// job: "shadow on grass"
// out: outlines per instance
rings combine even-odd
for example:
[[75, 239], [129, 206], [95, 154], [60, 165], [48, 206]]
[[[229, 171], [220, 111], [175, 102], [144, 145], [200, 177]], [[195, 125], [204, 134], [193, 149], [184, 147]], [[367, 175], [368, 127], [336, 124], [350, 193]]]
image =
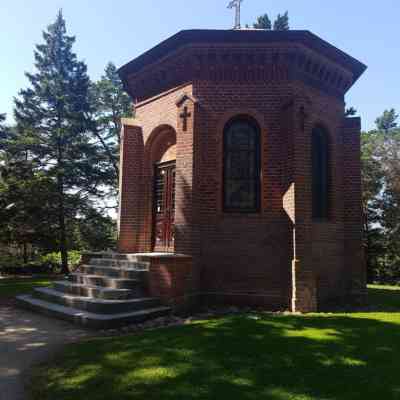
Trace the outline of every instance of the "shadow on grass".
[[400, 312], [400, 287], [396, 287], [371, 285], [368, 289], [367, 310], [374, 312]]
[[359, 313], [396, 312], [400, 312], [400, 287], [393, 286], [371, 285], [368, 288], [368, 292], [364, 304], [359, 304], [357, 305], [349, 303], [341, 304], [334, 301], [326, 304], [324, 308], [319, 311], [338, 314], [347, 313]]
[[287, 316], [270, 316], [262, 315], [238, 316], [195, 323], [177, 328], [170, 328], [127, 337], [92, 341], [69, 347], [60, 359], [36, 372], [33, 381], [33, 399], [38, 400], [84, 398], [88, 400], [117, 399], [121, 400], [144, 399], [148, 400], [205, 399], [241, 399], [245, 400], [266, 399], [278, 400], [289, 399], [339, 399], [343, 400], [366, 399], [400, 399], [400, 314], [378, 314]]

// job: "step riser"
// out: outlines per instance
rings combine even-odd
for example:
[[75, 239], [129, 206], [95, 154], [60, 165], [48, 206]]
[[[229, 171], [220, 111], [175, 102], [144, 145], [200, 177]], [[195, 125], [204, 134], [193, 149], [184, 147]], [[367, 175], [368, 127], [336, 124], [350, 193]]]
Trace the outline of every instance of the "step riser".
[[35, 291], [34, 297], [53, 303], [56, 303], [61, 305], [99, 314], [111, 314], [124, 313], [152, 308], [160, 306], [160, 302], [155, 299], [147, 299], [140, 301], [123, 304], [106, 304], [90, 302], [76, 298], [67, 298], [37, 291]]
[[140, 270], [148, 270], [148, 264], [146, 263], [135, 261], [124, 260], [112, 259], [91, 259], [90, 261], [90, 265], [99, 266], [113, 267], [130, 268]]
[[145, 296], [144, 295], [144, 291], [139, 287], [132, 289], [128, 289], [128, 292], [119, 290], [119, 289], [103, 291], [102, 290], [85, 286], [67, 286], [57, 283], [52, 284], [56, 290], [63, 293], [72, 295], [81, 296], [99, 299], [108, 300], [126, 300]]
[[91, 329], [108, 329], [117, 328], [129, 324], [141, 323], [149, 319], [156, 318], [167, 315], [171, 312], [165, 309], [151, 312], [141, 315], [121, 317], [121, 318], [110, 320], [99, 320], [78, 314], [72, 315], [56, 310], [46, 308], [36, 304], [33, 304], [25, 299], [17, 298], [18, 303], [21, 307], [38, 312], [45, 315], [58, 318], [84, 326]]
[[128, 279], [124, 280], [116, 280], [111, 278], [103, 277], [98, 277], [80, 276], [72, 275], [72, 282], [74, 283], [87, 285], [94, 286], [100, 286], [108, 288], [119, 289], [134, 289], [141, 285], [139, 281], [129, 280]]
[[123, 269], [111, 268], [96, 266], [89, 265], [85, 265], [80, 267], [79, 272], [84, 274], [95, 275], [110, 277], [114, 278], [137, 279], [142, 279], [147, 272], [148, 271], [134, 271]]

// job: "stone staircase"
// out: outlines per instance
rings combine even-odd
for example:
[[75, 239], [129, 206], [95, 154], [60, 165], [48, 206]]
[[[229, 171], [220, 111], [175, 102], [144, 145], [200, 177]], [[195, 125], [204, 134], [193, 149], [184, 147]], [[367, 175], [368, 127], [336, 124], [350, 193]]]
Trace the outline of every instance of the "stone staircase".
[[146, 296], [149, 270], [148, 263], [132, 260], [132, 256], [116, 255], [109, 255], [102, 258], [94, 258], [90, 260], [88, 265], [81, 265], [78, 271], [70, 275], [70, 280], [55, 282], [52, 288], [36, 288], [33, 295], [18, 296], [17, 300], [21, 306], [46, 314], [84, 325], [91, 328], [100, 329], [115, 328], [122, 325], [138, 323], [148, 319], [154, 318], [168, 314], [171, 309], [162, 305], [159, 299]]

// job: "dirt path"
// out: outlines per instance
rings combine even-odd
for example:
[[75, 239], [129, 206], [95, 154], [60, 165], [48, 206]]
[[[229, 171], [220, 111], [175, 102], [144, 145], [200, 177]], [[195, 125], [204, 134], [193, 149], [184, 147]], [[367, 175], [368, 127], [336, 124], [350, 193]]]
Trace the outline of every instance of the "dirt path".
[[24, 391], [23, 378], [27, 371], [35, 364], [45, 360], [57, 351], [61, 349], [64, 344], [75, 341], [91, 335], [89, 331], [82, 330], [68, 323], [19, 309], [10, 304], [0, 304], [0, 400], [26, 400]]

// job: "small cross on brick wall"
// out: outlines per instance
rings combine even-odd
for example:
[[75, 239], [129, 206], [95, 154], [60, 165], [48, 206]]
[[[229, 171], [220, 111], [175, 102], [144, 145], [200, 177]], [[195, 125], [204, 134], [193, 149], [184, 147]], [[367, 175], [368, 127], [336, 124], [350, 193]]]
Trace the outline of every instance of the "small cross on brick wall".
[[188, 117], [189, 119], [191, 117], [191, 113], [189, 112], [187, 107], [184, 107], [184, 111], [180, 114], [180, 117], [183, 121], [183, 131], [187, 131], [187, 125]]

